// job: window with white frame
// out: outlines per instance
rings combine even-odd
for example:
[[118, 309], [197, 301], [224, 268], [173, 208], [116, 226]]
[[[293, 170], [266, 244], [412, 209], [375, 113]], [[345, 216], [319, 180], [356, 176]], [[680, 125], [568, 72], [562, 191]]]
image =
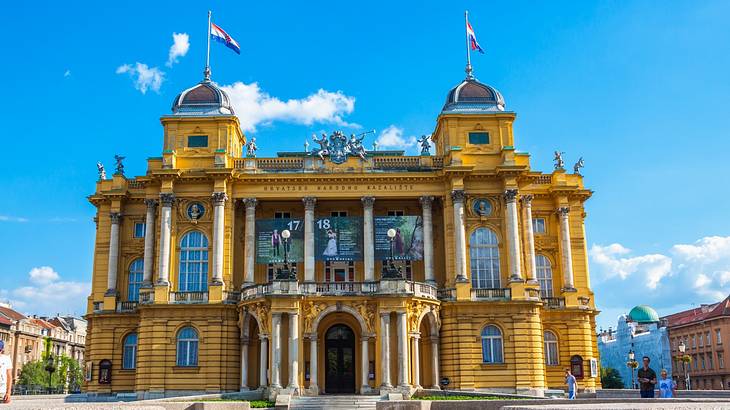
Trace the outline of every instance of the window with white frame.
[[534, 234], [542, 234], [546, 233], [546, 223], [545, 218], [533, 218], [532, 222], [533, 224], [533, 230]]
[[703, 347], [704, 345], [704, 338], [703, 334], [700, 334], [699, 337], [699, 347]]
[[545, 297], [553, 297], [553, 282], [552, 269], [551, 264], [549, 260], [546, 256], [538, 254], [535, 259], [536, 261], [536, 278], [540, 286], [541, 294]]
[[706, 334], [706, 340], [708, 348], [710, 345], [711, 347], [712, 341], [711, 336], [711, 332], [709, 331], [707, 331]]
[[477, 229], [471, 234], [469, 242], [470, 258], [470, 268], [473, 288], [501, 288], [500, 269], [500, 263], [498, 241], [496, 234], [491, 229], [482, 227]]
[[483, 360], [484, 363], [496, 364], [503, 363], [502, 340], [502, 335], [501, 330], [496, 326], [492, 325], [488, 325], [483, 328], [481, 333]]
[[127, 297], [128, 301], [133, 301], [135, 302], [139, 300], [139, 291], [142, 284], [143, 280], [144, 263], [142, 258], [138, 258], [133, 261], [129, 267], [128, 278], [128, 290]]
[[558, 341], [557, 337], [553, 332], [549, 331], [544, 331], [544, 340], [545, 360], [547, 365], [555, 366], [559, 365], [558, 346]]
[[136, 222], [134, 225], [134, 237], [137, 238], [143, 238], [145, 235], [146, 224], [143, 222]]
[[176, 362], [177, 366], [186, 367], [195, 367], [198, 363], [198, 354], [199, 340], [197, 331], [192, 327], [185, 327], [178, 332], [177, 339], [177, 355]]
[[123, 352], [122, 369], [136, 369], [137, 343], [137, 333], [130, 333], [124, 338], [123, 345]]
[[180, 292], [194, 292], [207, 291], [208, 263], [208, 239], [202, 232], [196, 231], [192, 231], [184, 235], [180, 243], [179, 270], [179, 279], [178, 288]]
[[716, 344], [722, 344], [721, 331], [720, 329], [716, 329]]
[[724, 369], [724, 361], [723, 352], [718, 351], [717, 354], [718, 368], [720, 369]]

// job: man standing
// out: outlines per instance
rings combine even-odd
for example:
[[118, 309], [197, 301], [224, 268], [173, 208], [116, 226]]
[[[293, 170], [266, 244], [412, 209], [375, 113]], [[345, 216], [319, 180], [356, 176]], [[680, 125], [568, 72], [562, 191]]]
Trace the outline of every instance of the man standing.
[[4, 342], [0, 340], [0, 394], [3, 398], [1, 403], [10, 403], [10, 399], [12, 388], [12, 383], [13, 379], [12, 374], [12, 362], [9, 356], [5, 354], [4, 349]]
[[654, 389], [657, 382], [656, 374], [649, 366], [650, 360], [648, 356], [644, 356], [642, 360], [643, 362], [643, 367], [638, 370], [638, 381], [640, 384], [640, 392], [641, 398], [655, 398], [655, 393]]
[[573, 401], [576, 397], [577, 386], [577, 382], [575, 376], [571, 374], [570, 369], [565, 369], [565, 383], [568, 387], [568, 399]]

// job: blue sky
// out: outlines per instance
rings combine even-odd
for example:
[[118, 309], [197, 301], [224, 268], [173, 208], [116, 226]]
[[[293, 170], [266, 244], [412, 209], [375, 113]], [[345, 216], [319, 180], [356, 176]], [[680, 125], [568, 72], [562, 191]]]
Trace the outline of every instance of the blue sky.
[[[111, 168], [115, 152], [126, 156], [127, 175], [144, 174], [146, 157], [160, 155], [162, 139], [158, 116], [168, 113], [176, 93], [200, 80], [204, 63], [206, 12], [212, 8], [215, 22], [237, 39], [243, 49], [240, 56], [217, 44], [212, 45], [213, 80], [233, 90], [238, 106], [246, 108], [248, 134], [256, 137], [262, 155], [273, 155], [277, 149], [299, 149], [310, 133], [341, 128], [377, 129], [377, 137], [413, 152], [412, 138], [431, 132], [447, 91], [463, 78], [464, 56], [463, 10], [469, 8], [472, 24], [487, 54], [473, 56], [476, 77], [502, 91], [509, 109], [518, 112], [515, 135], [518, 149], [532, 153], [532, 167], [549, 172], [553, 150], [563, 150], [570, 165], [581, 155], [586, 159], [585, 182], [596, 193], [587, 205], [587, 231], [593, 284], [604, 328], [615, 322], [616, 315], [639, 303], [650, 303], [662, 313], [724, 297], [730, 289], [730, 231], [727, 151], [730, 147], [730, 80], [730, 4], [724, 1], [604, 2], [527, 1], [419, 2], [417, 7], [396, 2], [368, 2], [366, 6], [347, 2], [279, 2], [274, 8], [263, 2], [128, 2], [100, 7], [97, 3], [13, 3], [0, 18], [0, 50], [4, 58], [0, 70], [5, 97], [0, 99], [4, 144], [0, 164], [4, 194], [0, 206], [0, 259], [0, 299], [11, 299], [20, 309], [42, 313], [83, 311], [92, 261], [94, 208], [84, 198], [94, 190], [97, 159]], [[169, 60], [174, 33], [187, 34], [189, 48], [178, 35], [177, 62]], [[137, 83], [140, 70], [148, 79]]]

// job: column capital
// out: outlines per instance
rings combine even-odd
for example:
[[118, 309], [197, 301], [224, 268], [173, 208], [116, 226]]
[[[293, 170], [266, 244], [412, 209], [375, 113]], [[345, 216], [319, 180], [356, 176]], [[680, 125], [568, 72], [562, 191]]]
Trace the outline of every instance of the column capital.
[[244, 204], [247, 209], [255, 209], [257, 205], [258, 200], [254, 197], [249, 197], [247, 198], [242, 198], [240, 201]]
[[370, 196], [366, 196], [361, 198], [361, 202], [362, 202], [364, 207], [367, 208], [371, 208], [374, 206], [375, 198], [376, 197]]
[[225, 204], [225, 202], [228, 198], [226, 193], [224, 192], [213, 192], [212, 197], [211, 195], [214, 206], [221, 206]]
[[504, 192], [503, 196], [507, 204], [508, 203], [512, 203], [516, 201], [517, 193], [518, 195], [518, 190], [516, 189], [508, 189]]
[[456, 202], [462, 203], [464, 202], [466, 195], [464, 190], [462, 189], [456, 189], [451, 191], [450, 195], [451, 195], [452, 202], [458, 203]]
[[111, 223], [114, 224], [119, 224], [121, 220], [122, 216], [123, 215], [119, 212], [111, 212], [110, 215]]
[[557, 214], [561, 217], [567, 217], [570, 211], [570, 208], [568, 207], [559, 207], [556, 211]]
[[317, 200], [317, 198], [312, 196], [302, 197], [302, 201], [304, 205], [306, 211], [313, 211], [315, 207]]
[[422, 208], [426, 209], [430, 209], [432, 205], [434, 198], [433, 196], [422, 196], [418, 199], [421, 204]]
[[531, 194], [527, 195], [523, 195], [520, 199], [524, 206], [531, 206], [531, 203], [533, 199], [533, 195]]
[[144, 201], [148, 209], [152, 209], [156, 208], [159, 202], [157, 199], [149, 198], [147, 199], [144, 200]]
[[268, 340], [269, 336], [266, 334], [259, 334], [258, 336], [261, 341], [263, 341]]
[[175, 194], [173, 193], [160, 193], [160, 201], [163, 207], [171, 207], [173, 204], [175, 200]]

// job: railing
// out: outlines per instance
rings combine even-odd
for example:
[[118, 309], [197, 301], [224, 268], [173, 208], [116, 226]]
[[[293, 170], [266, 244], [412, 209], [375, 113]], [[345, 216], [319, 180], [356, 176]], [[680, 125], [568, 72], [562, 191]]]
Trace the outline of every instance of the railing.
[[303, 170], [304, 166], [304, 158], [242, 158], [233, 160], [235, 169], [243, 169], [269, 171]]
[[258, 284], [260, 285], [255, 285], [244, 288], [241, 292], [240, 296], [242, 300], [246, 300], [264, 296], [271, 293], [271, 284]]
[[534, 288], [526, 288], [525, 291], [525, 295], [527, 299], [541, 300], [540, 299], [540, 289]]
[[418, 282], [414, 282], [414, 293], [416, 297], [436, 299], [438, 298], [438, 291], [436, 287], [432, 285], [425, 283]]
[[508, 288], [478, 288], [474, 289], [471, 289], [471, 296], [472, 300], [509, 300], [511, 297], [511, 290]]
[[254, 285], [243, 289], [240, 294], [240, 300], [248, 300], [263, 297], [270, 295], [285, 294], [316, 295], [362, 295], [385, 294], [411, 294], [417, 297], [433, 299], [437, 299], [439, 290], [433, 285], [424, 283], [402, 280], [389, 280], [381, 282], [326, 282], [292, 283], [288, 281], [275, 281], [271, 283]]
[[136, 310], [138, 305], [138, 302], [134, 301], [123, 301], [117, 303], [117, 312], [123, 313], [132, 312]]
[[[377, 283], [373, 282], [324, 282], [314, 284], [315, 293], [320, 294], [332, 294], [336, 295], [345, 294], [352, 294], [373, 293], [377, 291]], [[306, 292], [312, 288], [304, 290], [304, 294], [309, 292]]]
[[544, 304], [544, 307], [548, 309], [553, 309], [564, 308], [565, 306], [565, 298], [557, 297], [543, 297], [542, 300]]
[[127, 181], [128, 187], [130, 189], [140, 189], [144, 188], [144, 183], [135, 179], [131, 179]]
[[139, 299], [139, 303], [142, 304], [149, 304], [153, 303], [154, 299], [154, 294], [151, 290], [147, 292], [140, 292]]
[[455, 300], [456, 298], [456, 289], [454, 288], [439, 288], [441, 289], [437, 289], [437, 295], [438, 299], [443, 300]]
[[[261, 171], [266, 172], [297, 171], [311, 170], [323, 168], [323, 164], [317, 156], [302, 156], [292, 156], [269, 158], [240, 158], [234, 159], [234, 168], [251, 172]], [[365, 168], [370, 167], [377, 170], [408, 170], [417, 171], [421, 170], [426, 171], [436, 169], [442, 169], [444, 165], [443, 157], [431, 156], [369, 156], [365, 164]]]
[[443, 157], [421, 156], [385, 156], [381, 157], [373, 157], [372, 162], [373, 169], [392, 170], [427, 170], [437, 168], [443, 168]]
[[103, 302], [93, 302], [93, 312], [95, 313], [99, 313], [103, 311]]
[[241, 292], [229, 291], [225, 292], [224, 293], [224, 303], [236, 304], [237, 302], [241, 300]]
[[170, 292], [170, 299], [171, 303], [183, 304], [207, 303], [208, 299], [208, 292], [198, 291], [193, 292]]
[[550, 185], [552, 182], [552, 175], [538, 175], [534, 180], [535, 184], [541, 184]]

